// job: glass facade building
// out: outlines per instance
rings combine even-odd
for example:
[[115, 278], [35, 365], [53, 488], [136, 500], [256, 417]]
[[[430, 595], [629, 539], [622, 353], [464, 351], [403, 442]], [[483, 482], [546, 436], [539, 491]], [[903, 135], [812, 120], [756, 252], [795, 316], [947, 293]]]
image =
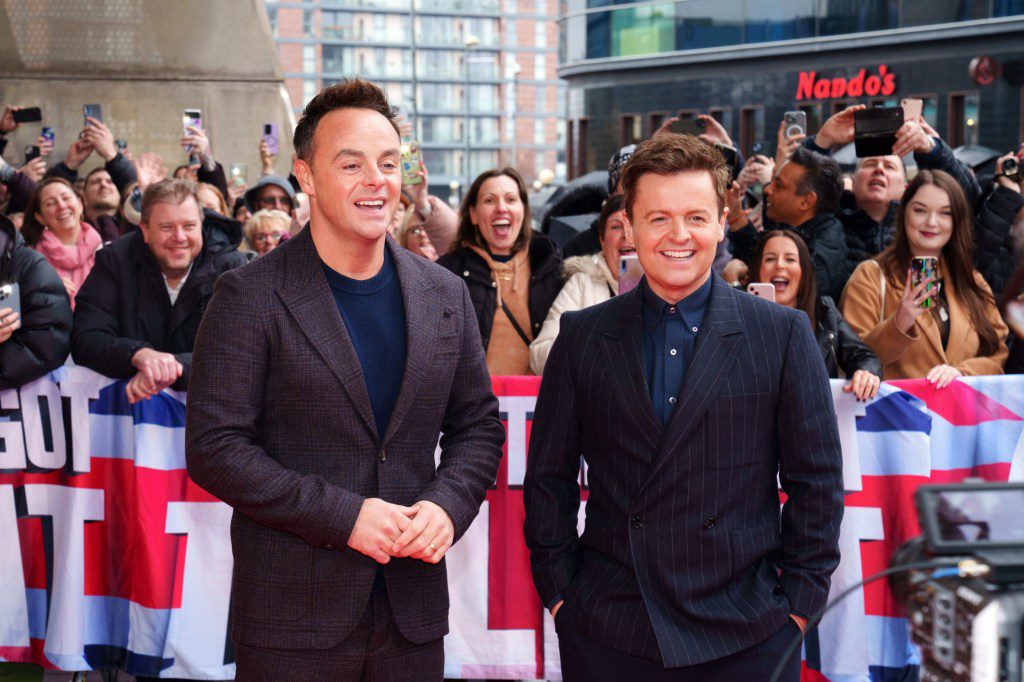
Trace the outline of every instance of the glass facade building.
[[[393, 104], [412, 122], [415, 137], [421, 142], [433, 193], [447, 198], [452, 180], [464, 184], [479, 172], [502, 165], [517, 166], [529, 183], [546, 167], [564, 176], [564, 85], [556, 78], [558, 0], [527, 2], [506, 0], [309, 0], [296, 2], [266, 0], [265, 4], [296, 113], [322, 88], [354, 75], [373, 80], [386, 89]], [[544, 135], [535, 135], [537, 122], [543, 127]]]
[[[1019, 47], [1024, 39], [1024, 0], [772, 0], [680, 0], [675, 2], [607, 0], [561, 0], [559, 24], [559, 73], [568, 83], [567, 159], [570, 178], [603, 166], [618, 147], [649, 136], [667, 117], [709, 113], [722, 123], [745, 155], [758, 150], [774, 152], [777, 126], [785, 110], [805, 110], [812, 133], [826, 118], [850, 104], [895, 105], [906, 96], [924, 100], [924, 116], [951, 145], [982, 144], [1009, 152], [1024, 140], [1024, 54]], [[979, 68], [985, 56], [991, 69]]]

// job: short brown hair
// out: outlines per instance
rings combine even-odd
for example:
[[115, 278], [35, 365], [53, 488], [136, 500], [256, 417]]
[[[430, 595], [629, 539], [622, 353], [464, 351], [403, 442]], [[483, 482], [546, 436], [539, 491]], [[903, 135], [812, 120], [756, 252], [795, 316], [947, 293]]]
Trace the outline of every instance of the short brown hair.
[[401, 136], [398, 125], [398, 111], [391, 106], [383, 89], [372, 82], [359, 78], [345, 80], [324, 89], [307, 104], [293, 135], [293, 147], [298, 158], [312, 164], [314, 134], [320, 120], [331, 111], [344, 108], [363, 108], [375, 111], [388, 119], [397, 134]]
[[623, 169], [621, 179], [627, 215], [632, 219], [632, 207], [635, 201], [640, 178], [645, 174], [672, 175], [683, 172], [705, 171], [710, 174], [718, 202], [720, 214], [725, 205], [725, 194], [732, 178], [723, 154], [712, 146], [693, 136], [667, 133], [654, 136], [640, 144]]
[[528, 192], [524, 181], [517, 171], [509, 166], [501, 169], [492, 169], [480, 174], [474, 181], [465, 195], [458, 214], [458, 230], [456, 239], [457, 243], [477, 245], [486, 249], [486, 245], [481, 238], [478, 227], [472, 223], [469, 209], [476, 206], [482, 186], [488, 179], [501, 176], [506, 176], [510, 178], [516, 183], [520, 200], [523, 205], [523, 222], [519, 233], [511, 248], [511, 253], [516, 253], [529, 244], [532, 232], [532, 221], [528, 198]]
[[163, 180], [150, 185], [144, 191], [141, 202], [141, 216], [140, 223], [148, 224], [152, 209], [156, 204], [163, 203], [180, 205], [189, 197], [193, 198], [200, 213], [200, 219], [202, 219], [202, 203], [199, 196], [198, 185], [190, 180], [182, 178]]

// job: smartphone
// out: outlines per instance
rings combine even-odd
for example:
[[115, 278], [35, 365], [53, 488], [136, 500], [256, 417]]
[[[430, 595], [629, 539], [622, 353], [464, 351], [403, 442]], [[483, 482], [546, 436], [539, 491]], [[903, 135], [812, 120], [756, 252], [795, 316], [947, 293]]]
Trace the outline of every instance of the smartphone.
[[270, 153], [276, 156], [279, 154], [279, 137], [278, 124], [271, 122], [266, 122], [263, 127], [263, 140], [267, 145]]
[[85, 104], [83, 107], [83, 122], [86, 127], [90, 125], [88, 118], [93, 118], [101, 122], [103, 122], [101, 106], [98, 104]]
[[235, 163], [230, 166], [231, 179], [231, 183], [236, 186], [244, 186], [247, 181], [247, 167], [245, 163]]
[[53, 127], [49, 126], [43, 126], [41, 132], [41, 137], [48, 141], [51, 145], [55, 139], [55, 131]]
[[[911, 262], [911, 267], [912, 273], [910, 287], [915, 288], [925, 281], [937, 279], [937, 274], [938, 258], [932, 257], [914, 257]], [[937, 302], [936, 298], [939, 292], [939, 283], [935, 281], [925, 287], [925, 291], [931, 294], [921, 302], [921, 307], [927, 309], [934, 308]]]
[[752, 191], [751, 189], [747, 189], [744, 193], [746, 200], [746, 209], [754, 209], [758, 207], [760, 203], [761, 199], [756, 192]]
[[901, 100], [901, 107], [904, 112], [904, 121], [918, 121], [923, 112], [923, 100], [914, 98], [905, 98]]
[[896, 133], [904, 122], [904, 111], [902, 107], [876, 107], [857, 111], [854, 115], [854, 135], [855, 153], [858, 158], [891, 155], [896, 138]]
[[807, 112], [796, 110], [784, 112], [784, 133], [786, 137], [798, 135], [806, 135], [807, 131]]
[[670, 127], [670, 131], [677, 134], [697, 136], [706, 133], [706, 125], [704, 120], [696, 117], [681, 118], [672, 123]]
[[[192, 127], [202, 130], [202, 112], [198, 109], [185, 109], [182, 118], [182, 136], [190, 136], [193, 132], [188, 129]], [[192, 145], [186, 145], [184, 150], [190, 154], [189, 165], [195, 165], [199, 161], [193, 159], [192, 153], [193, 149]]]
[[1012, 300], [1007, 303], [1004, 317], [1006, 321], [1018, 338], [1024, 336], [1024, 301], [1018, 300]]
[[775, 288], [773, 284], [769, 283], [752, 283], [748, 285], [747, 291], [753, 295], [775, 303]]
[[642, 267], [636, 254], [621, 255], [619, 261], [618, 293], [623, 294], [637, 287], [644, 274]]
[[41, 107], [28, 107], [17, 110], [12, 113], [14, 121], [18, 123], [38, 122], [42, 120]]
[[40, 148], [35, 145], [25, 146], [25, 164], [27, 164], [40, 156]]
[[739, 167], [739, 156], [738, 152], [735, 148], [719, 143], [715, 143], [714, 146], [722, 153], [729, 168], [732, 179], [736, 179], [738, 176], [741, 169]]
[[12, 283], [10, 284], [0, 285], [0, 309], [5, 308], [9, 308], [20, 315], [21, 311], [20, 300], [20, 288], [18, 283]]
[[419, 175], [421, 159], [421, 152], [417, 141], [411, 141], [401, 146], [401, 158], [402, 180], [402, 185], [416, 185], [423, 183], [423, 178]]

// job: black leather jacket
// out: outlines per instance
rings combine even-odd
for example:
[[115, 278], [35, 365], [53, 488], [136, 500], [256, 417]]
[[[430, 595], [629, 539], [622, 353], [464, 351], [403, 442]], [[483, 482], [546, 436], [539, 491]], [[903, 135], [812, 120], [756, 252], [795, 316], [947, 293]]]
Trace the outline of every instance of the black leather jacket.
[[826, 296], [819, 298], [815, 333], [830, 378], [838, 378], [838, 369], [842, 369], [847, 378], [851, 377], [857, 370], [864, 370], [882, 378], [882, 365], [876, 355], [847, 323], [831, 298]]

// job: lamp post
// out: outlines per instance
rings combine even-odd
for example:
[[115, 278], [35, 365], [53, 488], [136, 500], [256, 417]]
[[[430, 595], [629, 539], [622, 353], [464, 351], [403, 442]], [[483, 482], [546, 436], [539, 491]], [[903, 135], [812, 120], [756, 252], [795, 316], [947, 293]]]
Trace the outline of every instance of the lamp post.
[[464, 89], [464, 157], [463, 162], [464, 180], [465, 186], [469, 186], [471, 182], [469, 161], [470, 151], [470, 97], [469, 93], [470, 79], [470, 65], [469, 54], [472, 49], [479, 45], [480, 41], [478, 37], [471, 34], [465, 35], [464, 46], [464, 70], [465, 74]]
[[508, 90], [506, 94], [506, 123], [508, 127], [511, 159], [505, 165], [515, 168], [517, 164], [517, 136], [515, 116], [517, 89], [517, 81], [521, 67], [513, 54], [510, 59], [505, 65], [505, 74]]

